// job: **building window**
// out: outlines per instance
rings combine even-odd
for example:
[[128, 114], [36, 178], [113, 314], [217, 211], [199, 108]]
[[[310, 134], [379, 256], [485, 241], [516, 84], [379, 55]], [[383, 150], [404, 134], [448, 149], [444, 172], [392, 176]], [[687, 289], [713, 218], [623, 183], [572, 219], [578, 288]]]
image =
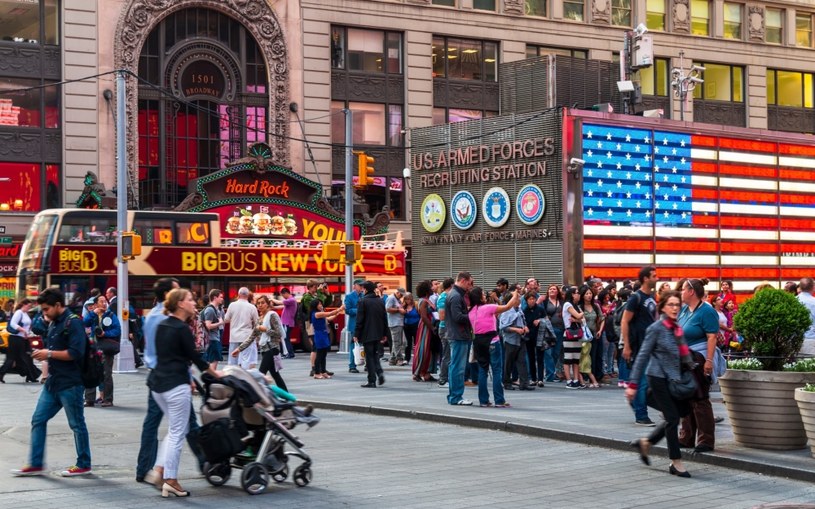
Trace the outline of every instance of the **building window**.
[[642, 95], [667, 97], [670, 92], [669, 67], [669, 63], [668, 59], [660, 58], [655, 58], [654, 65], [647, 68], [643, 68], [639, 70], [639, 75]]
[[529, 16], [540, 16], [544, 17], [547, 16], [547, 0], [525, 0], [525, 14]]
[[432, 117], [433, 125], [438, 125], [448, 123], [452, 123], [480, 119], [498, 116], [498, 112], [494, 111], [487, 111], [451, 108], [433, 108]]
[[331, 107], [332, 115], [332, 143], [343, 145], [345, 141], [345, 119], [341, 109], [348, 107], [353, 113], [353, 132], [352, 137], [354, 145], [378, 145], [401, 146], [402, 142], [403, 116], [402, 105], [355, 102], [332, 101]]
[[526, 54], [527, 58], [532, 58], [547, 55], [558, 55], [584, 59], [588, 59], [588, 51], [580, 49], [562, 48], [544, 46], [530, 45], [526, 45]]
[[646, 5], [646, 25], [649, 30], [662, 31], [666, 31], [666, 5], [665, 0], [647, 0]]
[[743, 7], [741, 4], [729, 3], [724, 3], [724, 38], [741, 40], [743, 38], [742, 31]]
[[693, 95], [695, 99], [724, 101], [740, 103], [744, 101], [744, 68], [740, 67], [719, 64], [705, 63], [699, 63], [706, 69], [703, 73], [702, 77], [705, 81], [694, 88]]
[[710, 33], [710, 4], [709, 0], [692, 0], [691, 7], [691, 32], [693, 35], [708, 36]]
[[332, 68], [373, 73], [383, 73], [398, 74], [402, 72], [402, 34], [397, 32], [386, 32], [374, 30], [340, 27], [334, 26], [332, 30], [331, 45]]
[[473, 0], [473, 9], [495, 11], [496, 9], [495, 0]]
[[36, 212], [48, 208], [57, 208], [61, 206], [61, 190], [60, 166], [53, 164], [0, 162], [0, 178], [9, 180], [0, 187], [0, 211], [23, 212]]
[[432, 48], [433, 78], [445, 78], [457, 80], [471, 80], [497, 82], [497, 68], [498, 64], [497, 51], [497, 43], [477, 40], [440, 37], [434, 37]]
[[808, 73], [768, 69], [767, 72], [767, 103], [773, 105], [812, 109], [815, 95], [813, 91], [813, 73]]
[[563, 13], [564, 19], [567, 19], [577, 21], [584, 21], [584, 0], [563, 0]]
[[58, 85], [52, 84], [48, 80], [0, 77], [0, 126], [29, 127], [43, 127], [51, 129], [60, 127], [60, 90]]
[[781, 44], [783, 40], [783, 11], [779, 9], [773, 9], [769, 8], [765, 10], [765, 42], [775, 44]]
[[812, 14], [796, 14], [796, 46], [812, 47]]
[[434, 5], [438, 5], [454, 7], [455, 5], [455, 0], [433, 0], [432, 3]]
[[612, 14], [611, 21], [612, 25], [618, 26], [631, 27], [631, 0], [612, 0]]
[[59, 45], [59, 8], [57, 0], [0, 0], [0, 40], [31, 44], [37, 44], [42, 43], [50, 45]]

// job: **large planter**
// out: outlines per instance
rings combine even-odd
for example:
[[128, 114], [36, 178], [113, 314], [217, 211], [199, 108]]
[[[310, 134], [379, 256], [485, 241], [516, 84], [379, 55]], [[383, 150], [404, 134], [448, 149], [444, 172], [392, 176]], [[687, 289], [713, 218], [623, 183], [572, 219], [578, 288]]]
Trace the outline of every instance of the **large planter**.
[[806, 447], [807, 439], [800, 413], [794, 397], [795, 389], [815, 381], [815, 373], [738, 370], [729, 369], [719, 381], [725, 404], [736, 442], [747, 447], [782, 450], [800, 449]]
[[815, 457], [815, 392], [805, 391], [801, 388], [797, 388], [794, 395], [806, 433], [812, 456]]

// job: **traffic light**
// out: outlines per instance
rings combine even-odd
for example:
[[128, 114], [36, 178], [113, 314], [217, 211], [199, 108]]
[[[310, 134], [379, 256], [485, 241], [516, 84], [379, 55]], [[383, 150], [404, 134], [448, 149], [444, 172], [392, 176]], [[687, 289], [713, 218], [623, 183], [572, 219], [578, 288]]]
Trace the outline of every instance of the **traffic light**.
[[122, 260], [131, 260], [141, 255], [141, 236], [133, 232], [122, 232]]
[[358, 180], [357, 187], [366, 187], [374, 182], [372, 175], [376, 170], [373, 166], [375, 161], [374, 157], [368, 155], [364, 152], [358, 152]]
[[361, 250], [361, 245], [359, 241], [345, 241], [345, 259], [348, 263], [357, 261], [362, 259]]

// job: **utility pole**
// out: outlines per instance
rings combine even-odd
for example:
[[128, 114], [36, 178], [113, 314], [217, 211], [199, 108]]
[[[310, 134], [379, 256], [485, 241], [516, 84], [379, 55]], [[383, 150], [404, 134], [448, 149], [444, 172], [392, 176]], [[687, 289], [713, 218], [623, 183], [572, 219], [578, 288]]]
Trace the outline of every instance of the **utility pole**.
[[124, 233], [127, 229], [127, 211], [128, 183], [126, 161], [126, 134], [125, 130], [126, 118], [125, 104], [126, 100], [125, 86], [125, 70], [118, 70], [116, 76], [117, 108], [116, 120], [117, 202], [117, 306], [116, 312], [121, 324], [120, 351], [116, 358], [114, 373], [136, 372], [133, 350], [129, 340], [129, 321], [128, 268], [127, 261], [124, 257], [123, 242]]
[[698, 83], [703, 83], [704, 81], [700, 76], [705, 71], [704, 67], [693, 65], [687, 73], [684, 67], [684, 51], [680, 50], [679, 54], [680, 58], [680, 64], [678, 68], [673, 68], [671, 72], [671, 86], [674, 90], [674, 96], [680, 100], [680, 120], [684, 122], [684, 116], [688, 93], [693, 91]]
[[[353, 195], [354, 191], [353, 180], [353, 112], [348, 108], [344, 108], [343, 112], [345, 116], [345, 129], [346, 133], [345, 140], [345, 238], [346, 242], [355, 240], [353, 230]], [[342, 331], [338, 354], [346, 354], [350, 351], [353, 335], [353, 331], [348, 330], [348, 321], [346, 315], [345, 327]], [[354, 275], [354, 264], [345, 262], [345, 296], [349, 295], [353, 290], [352, 286]], [[346, 258], [348, 258], [348, 250], [350, 246], [346, 243]]]

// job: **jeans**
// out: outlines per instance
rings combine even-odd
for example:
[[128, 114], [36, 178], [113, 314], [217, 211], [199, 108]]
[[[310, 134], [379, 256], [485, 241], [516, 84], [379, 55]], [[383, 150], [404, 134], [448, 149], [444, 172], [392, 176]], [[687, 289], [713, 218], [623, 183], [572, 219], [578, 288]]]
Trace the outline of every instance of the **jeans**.
[[648, 414], [646, 397], [648, 388], [648, 379], [645, 373], [646, 369], [643, 369], [638, 385], [637, 392], [631, 404], [634, 411], [636, 420], [644, 420], [649, 418]]
[[628, 382], [630, 368], [627, 361], [623, 358], [622, 354], [622, 350], [618, 350], [618, 381], [624, 382]]
[[152, 396], [164, 414], [168, 415], [168, 428], [167, 433], [159, 448], [156, 465], [163, 468], [163, 478], [168, 479], [178, 479], [178, 470], [183, 442], [189, 428], [189, 415], [192, 410], [191, 402], [192, 396], [188, 384], [182, 384], [172, 389], [159, 393], [153, 391]]
[[455, 405], [463, 399], [464, 389], [464, 375], [465, 367], [467, 363], [469, 348], [471, 342], [467, 340], [454, 339], [449, 341], [450, 345], [450, 360], [448, 372], [448, 377], [449, 389], [447, 398], [448, 404]]
[[[163, 412], [153, 398], [152, 392], [148, 390], [148, 399], [147, 412], [143, 422], [140, 447], [137, 460], [136, 475], [137, 479], [142, 479], [155, 464], [158, 450], [158, 429], [163, 417]], [[206, 459], [197, 441], [199, 427], [194, 409], [190, 408], [188, 432], [186, 438], [188, 445], [196, 457], [199, 467], [202, 471]]]
[[441, 329], [441, 333], [442, 337], [441, 342], [442, 348], [439, 375], [439, 381], [446, 383], [448, 380], [451, 351], [450, 341], [443, 338], [444, 334], [443, 329]]
[[474, 343], [475, 353], [479, 366], [478, 391], [479, 403], [483, 405], [489, 403], [489, 392], [487, 386], [487, 382], [488, 370], [492, 369], [492, 382], [494, 399], [496, 404], [501, 404], [505, 403], [504, 391], [502, 382], [503, 374], [503, 357], [502, 346], [500, 341], [491, 344], [491, 338], [479, 338], [477, 335]]
[[614, 365], [613, 361], [617, 343], [615, 340], [609, 341], [606, 339], [604, 334], [604, 359], [605, 373], [611, 375], [614, 371]]
[[[294, 326], [284, 326], [285, 332], [285, 338], [284, 338], [287, 354], [287, 358], [294, 358], [294, 350], [293, 346], [291, 342], [291, 338], [292, 330]], [[351, 358], [353, 359], [353, 354], [351, 354]]]
[[556, 338], [555, 345], [547, 349], [544, 353], [545, 381], [549, 382], [553, 382], [554, 380], [557, 367], [560, 363], [559, 360], [562, 349], [563, 341], [563, 331], [554, 327]]
[[85, 423], [83, 402], [84, 396], [84, 388], [81, 384], [55, 393], [53, 393], [43, 388], [40, 392], [39, 398], [31, 422], [31, 446], [28, 464], [33, 467], [43, 467], [48, 421], [64, 408], [70, 427], [74, 434], [75, 447], [77, 455], [76, 466], [80, 468], [91, 468], [91, 456], [88, 431]]

